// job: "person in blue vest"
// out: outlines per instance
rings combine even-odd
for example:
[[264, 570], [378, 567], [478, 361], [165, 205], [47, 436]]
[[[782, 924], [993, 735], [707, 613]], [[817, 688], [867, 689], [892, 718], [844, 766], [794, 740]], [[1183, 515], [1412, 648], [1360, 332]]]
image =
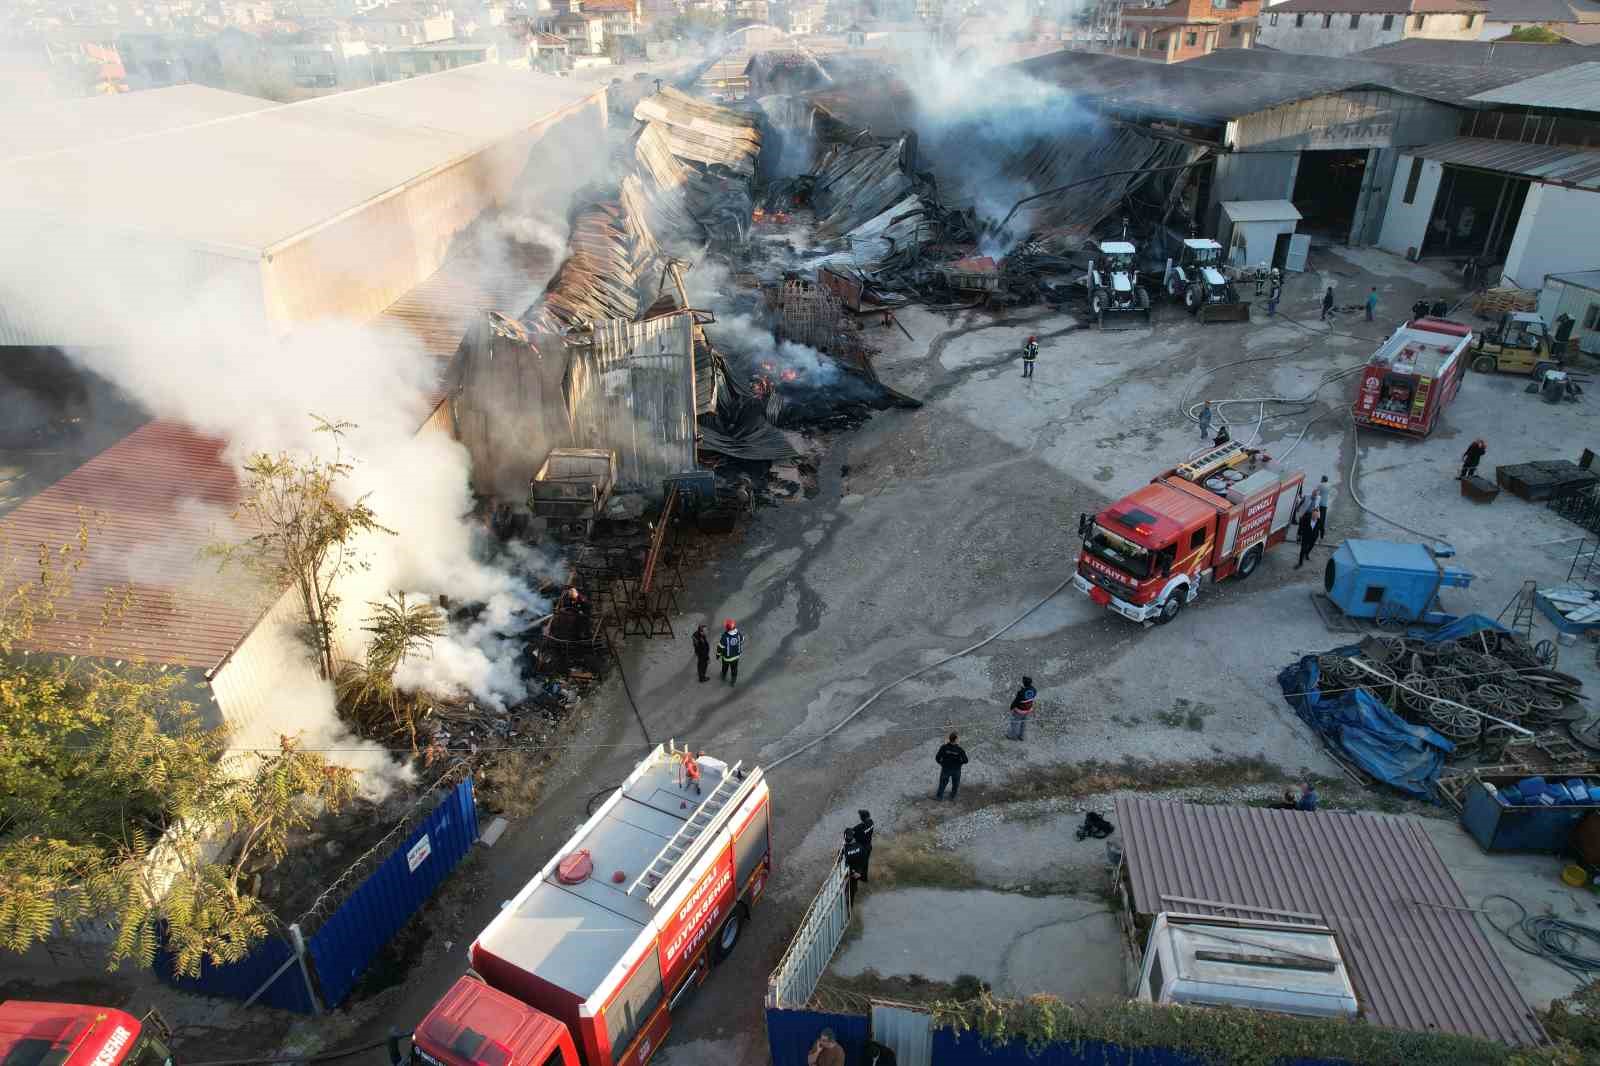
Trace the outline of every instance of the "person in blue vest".
[[1024, 739], [1026, 724], [1033, 713], [1036, 699], [1036, 692], [1031, 678], [1024, 676], [1021, 684], [1010, 706], [1010, 719], [1008, 733], [1008, 738], [1020, 741]]
[[743, 636], [732, 619], [726, 619], [725, 624], [725, 631], [719, 639], [717, 648], [719, 660], [721, 664], [721, 678], [727, 680], [733, 685], [737, 684], [738, 667], [743, 645]]

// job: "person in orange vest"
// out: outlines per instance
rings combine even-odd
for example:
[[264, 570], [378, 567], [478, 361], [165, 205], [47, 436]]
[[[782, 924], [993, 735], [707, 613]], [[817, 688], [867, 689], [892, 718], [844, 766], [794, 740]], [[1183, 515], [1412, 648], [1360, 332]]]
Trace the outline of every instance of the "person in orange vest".
[[1010, 720], [1008, 734], [1008, 738], [1020, 741], [1024, 740], [1026, 724], [1034, 712], [1036, 692], [1030, 677], [1024, 676], [1021, 684], [1010, 706]]
[[681, 763], [682, 779], [680, 787], [685, 789], [692, 788], [697, 795], [702, 792], [700, 784], [701, 769], [694, 753], [686, 749], [681, 754]]

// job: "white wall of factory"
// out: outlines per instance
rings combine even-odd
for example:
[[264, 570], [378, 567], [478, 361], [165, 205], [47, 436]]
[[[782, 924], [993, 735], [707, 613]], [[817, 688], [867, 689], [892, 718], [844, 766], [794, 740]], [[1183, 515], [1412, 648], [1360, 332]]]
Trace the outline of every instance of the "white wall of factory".
[[438, 269], [445, 259], [453, 238], [485, 210], [504, 204], [540, 141], [558, 125], [566, 131], [587, 126], [597, 143], [604, 135], [607, 115], [603, 96], [596, 96], [553, 114], [514, 137], [426, 173], [340, 217], [270, 248], [264, 253], [265, 302], [269, 318], [279, 329], [329, 316], [370, 320]]
[[1483, 15], [1452, 12], [1424, 14], [1365, 12], [1279, 12], [1269, 7], [1259, 15], [1258, 45], [1292, 53], [1325, 56], [1340, 56], [1413, 37], [1454, 40], [1476, 40], [1484, 28]]
[[1535, 182], [1529, 189], [1503, 268], [1503, 284], [1532, 289], [1540, 288], [1546, 275], [1590, 269], [1596, 264], [1596, 248], [1600, 248], [1600, 193]]
[[[1380, 248], [1397, 255], [1414, 258], [1420, 254], [1443, 174], [1443, 165], [1435, 160], [1420, 159], [1414, 155], [1401, 153], [1395, 169], [1395, 180], [1399, 187], [1390, 195], [1378, 243]], [[1417, 182], [1412, 186], [1413, 173]]]
[[1459, 124], [1458, 112], [1445, 105], [1388, 90], [1353, 90], [1323, 95], [1259, 111], [1227, 122], [1223, 140], [1228, 150], [1218, 156], [1211, 186], [1206, 221], [1208, 232], [1216, 233], [1222, 221], [1220, 205], [1228, 201], [1293, 199], [1304, 153], [1324, 151], [1365, 151], [1367, 155], [1349, 238], [1355, 244], [1378, 243], [1399, 148], [1454, 136]]

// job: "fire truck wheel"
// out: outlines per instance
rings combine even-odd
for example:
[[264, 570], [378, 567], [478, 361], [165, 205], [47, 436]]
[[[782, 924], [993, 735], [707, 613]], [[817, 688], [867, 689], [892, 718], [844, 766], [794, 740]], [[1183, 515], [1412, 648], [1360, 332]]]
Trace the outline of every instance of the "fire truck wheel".
[[1256, 569], [1260, 562], [1263, 552], [1261, 546], [1257, 545], [1249, 550], [1241, 559], [1236, 572], [1239, 580], [1247, 579]]
[[1472, 364], [1472, 368], [1476, 371], [1482, 373], [1491, 373], [1495, 371], [1496, 367], [1496, 361], [1493, 356], [1484, 355], [1476, 358]]
[[712, 947], [712, 956], [714, 964], [719, 964], [731, 955], [739, 940], [744, 923], [748, 916], [748, 911], [744, 904], [739, 903], [720, 928]]
[[1167, 624], [1176, 618], [1180, 613], [1184, 603], [1185, 589], [1180, 588], [1173, 591], [1163, 603], [1155, 619], [1156, 624], [1161, 625]]

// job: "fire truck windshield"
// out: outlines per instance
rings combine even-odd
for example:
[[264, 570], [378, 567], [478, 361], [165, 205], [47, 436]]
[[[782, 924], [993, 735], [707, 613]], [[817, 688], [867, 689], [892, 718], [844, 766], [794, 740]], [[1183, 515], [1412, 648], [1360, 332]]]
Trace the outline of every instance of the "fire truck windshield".
[[1137, 580], [1150, 576], [1151, 570], [1152, 552], [1106, 529], [1098, 523], [1093, 523], [1084, 541], [1085, 549], [1091, 554]]

